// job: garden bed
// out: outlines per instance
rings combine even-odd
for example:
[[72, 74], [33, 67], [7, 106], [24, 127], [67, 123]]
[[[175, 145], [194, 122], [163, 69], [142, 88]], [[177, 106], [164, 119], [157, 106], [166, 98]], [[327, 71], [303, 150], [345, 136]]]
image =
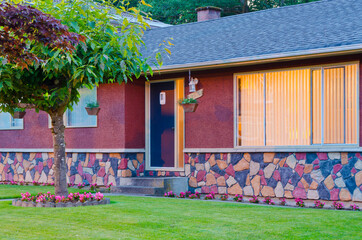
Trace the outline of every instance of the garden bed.
[[12, 199], [12, 206], [25, 207], [71, 207], [88, 206], [99, 205], [110, 204], [110, 198], [104, 198], [102, 193], [98, 192], [94, 195], [91, 193], [83, 192], [85, 193], [70, 193], [67, 197], [61, 196], [55, 196], [49, 192], [44, 194], [43, 193], [39, 193], [33, 197], [30, 193], [26, 192], [21, 194], [23, 198], [17, 199]]
[[249, 197], [245, 197], [239, 194], [231, 196], [227, 194], [216, 195], [216, 194], [212, 192], [208, 194], [204, 194], [203, 197], [199, 192], [191, 193], [190, 191], [186, 192], [182, 192], [178, 195], [177, 195], [171, 191], [164, 194], [164, 197], [173, 198], [208, 200], [218, 201], [231, 202], [245, 203], [252, 204], [257, 204], [273, 206], [278, 206], [298, 208], [307, 208], [328, 209], [356, 211], [360, 211], [360, 206], [354, 202], [350, 202], [348, 207], [347, 203], [339, 202], [338, 201], [306, 200], [299, 198], [293, 199], [279, 198], [263, 197], [253, 196]]

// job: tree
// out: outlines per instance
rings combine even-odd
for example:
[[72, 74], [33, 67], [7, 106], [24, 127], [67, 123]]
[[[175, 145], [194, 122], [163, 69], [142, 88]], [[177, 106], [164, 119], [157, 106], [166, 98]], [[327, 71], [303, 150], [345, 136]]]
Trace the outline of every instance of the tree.
[[[90, 0], [56, 1], [48, 0], [21, 1], [61, 20], [62, 24], [68, 26], [71, 32], [86, 37], [76, 47], [74, 52], [66, 52], [59, 49], [53, 49], [48, 46], [37, 41], [31, 42], [28, 50], [44, 61], [39, 63], [35, 61], [27, 68], [21, 68], [17, 63], [7, 62], [0, 67], [0, 107], [2, 111], [13, 113], [17, 107], [26, 108], [33, 108], [37, 111], [44, 111], [50, 115], [51, 120], [54, 152], [55, 194], [63, 196], [68, 195], [66, 177], [66, 165], [63, 115], [66, 110], [79, 101], [79, 94], [78, 89], [85, 87], [91, 88], [101, 83], [126, 82], [142, 75], [152, 74], [151, 59], [144, 58], [140, 52], [140, 47], [144, 45], [142, 39], [144, 31], [148, 26], [141, 16], [139, 10], [130, 7], [129, 12], [138, 22], [131, 22], [119, 16], [127, 10], [123, 7], [116, 8], [107, 1], [97, 2]], [[152, 63], [157, 65], [161, 64], [160, 51]], [[11, 4], [18, 4], [21, 0], [13, 0]]]
[[51, 16], [44, 13], [30, 6], [15, 5], [11, 5], [7, 3], [0, 3], [0, 56], [2, 56], [3, 63], [10, 62], [24, 68], [35, 63], [39, 63], [43, 60], [37, 57], [37, 55], [30, 51], [29, 44], [38, 44], [43, 45], [55, 50], [58, 49], [71, 52], [75, 50], [75, 45], [79, 44], [79, 40], [85, 40], [82, 36], [68, 31], [68, 27], [60, 23], [60, 21]]
[[[156, 19], [169, 24], [182, 24], [197, 21], [197, 16], [195, 10], [197, 7], [210, 6], [218, 7], [223, 9], [221, 16], [226, 16], [249, 12], [290, 5], [315, 1], [319, 0], [186, 0], [148, 0], [147, 2], [152, 6], [140, 5], [137, 7], [144, 12], [149, 13], [152, 18]], [[136, 0], [131, 0], [133, 5]]]

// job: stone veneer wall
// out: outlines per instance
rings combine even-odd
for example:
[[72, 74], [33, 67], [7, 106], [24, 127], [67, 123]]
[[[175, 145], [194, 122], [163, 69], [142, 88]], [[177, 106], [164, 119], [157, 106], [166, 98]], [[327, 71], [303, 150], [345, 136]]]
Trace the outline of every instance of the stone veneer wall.
[[205, 193], [213, 192], [221, 194], [242, 194], [246, 196], [256, 195], [261, 196], [313, 199], [351, 201], [362, 201], [362, 155], [358, 153], [241, 153], [208, 154], [185, 154], [185, 173], [189, 178], [189, 188]]
[[[124, 177], [151, 176], [185, 176], [184, 172], [152, 171], [145, 171], [144, 158], [144, 153], [68, 153], [66, 159], [68, 168], [67, 177], [67, 181], [71, 183], [78, 184], [83, 182], [87, 185], [92, 183], [96, 183], [101, 186], [112, 183], [115, 187], [119, 185], [119, 178]], [[26, 182], [30, 183], [34, 181], [42, 183], [52, 183], [54, 179], [54, 153], [0, 153], [0, 181], [7, 181]]]

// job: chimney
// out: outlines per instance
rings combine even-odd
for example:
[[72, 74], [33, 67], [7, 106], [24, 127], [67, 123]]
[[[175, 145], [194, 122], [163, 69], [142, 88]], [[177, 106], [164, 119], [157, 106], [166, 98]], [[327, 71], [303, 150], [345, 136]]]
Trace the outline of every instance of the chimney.
[[200, 7], [196, 9], [197, 15], [197, 20], [198, 22], [210, 20], [214, 19], [218, 19], [221, 17], [221, 13], [222, 9], [217, 7], [208, 6], [206, 7]]

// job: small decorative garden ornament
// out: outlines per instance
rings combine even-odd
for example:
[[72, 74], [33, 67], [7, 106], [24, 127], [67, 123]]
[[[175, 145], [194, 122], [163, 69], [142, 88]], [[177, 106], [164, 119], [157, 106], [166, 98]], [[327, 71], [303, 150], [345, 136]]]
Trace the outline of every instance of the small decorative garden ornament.
[[184, 99], [183, 99], [179, 102], [182, 106], [184, 110], [184, 112], [195, 112], [197, 108], [198, 104], [197, 100], [192, 98], [186, 98]]
[[88, 103], [85, 109], [86, 109], [86, 110], [89, 116], [90, 115], [98, 115], [98, 113], [100, 110], [99, 103], [97, 102], [91, 102], [93, 103]]

